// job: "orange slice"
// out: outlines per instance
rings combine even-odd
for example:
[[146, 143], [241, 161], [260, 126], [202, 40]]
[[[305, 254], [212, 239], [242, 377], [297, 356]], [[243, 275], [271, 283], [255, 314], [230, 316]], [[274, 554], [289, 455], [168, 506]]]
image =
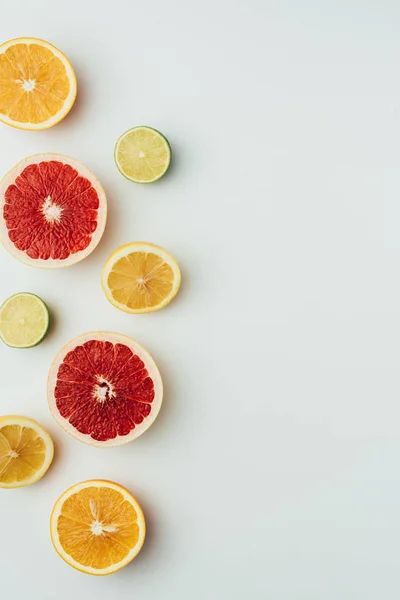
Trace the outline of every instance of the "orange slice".
[[54, 450], [52, 441], [49, 435], [35, 420], [22, 416], [6, 416], [0, 418], [0, 488], [15, 488], [29, 485], [38, 481], [46, 472], [52, 462]]
[[0, 45], [0, 121], [17, 128], [28, 130], [40, 130], [50, 128], [63, 119], [72, 107], [75, 100], [77, 89], [76, 78], [71, 64], [65, 55], [59, 50], [48, 42], [33, 38], [18, 38], [6, 42]]
[[103, 290], [110, 303], [121, 310], [128, 313], [147, 313], [159, 310], [169, 304], [176, 295], [179, 289], [181, 281], [181, 275], [179, 267], [174, 258], [165, 249], [150, 243], [136, 242], [119, 247], [108, 259], [102, 271], [102, 284]]
[[92, 480], [77, 484], [68, 489], [56, 502], [51, 516], [50, 529], [53, 545], [60, 557], [71, 566], [85, 573], [93, 575], [108, 575], [122, 568], [135, 558], [143, 546], [146, 531], [144, 515], [138, 502], [126, 489], [115, 483], [99, 480]]

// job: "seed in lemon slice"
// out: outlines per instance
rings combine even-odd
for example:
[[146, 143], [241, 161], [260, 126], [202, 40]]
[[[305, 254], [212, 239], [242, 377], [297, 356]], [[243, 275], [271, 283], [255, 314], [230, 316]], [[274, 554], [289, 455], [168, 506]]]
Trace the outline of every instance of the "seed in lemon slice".
[[115, 162], [120, 172], [127, 178], [136, 183], [151, 183], [156, 181], [162, 177], [167, 171], [170, 165], [171, 159], [171, 149], [168, 140], [158, 131], [152, 128], [144, 126], [140, 126], [131, 129], [122, 134], [116, 143], [115, 152]]
[[54, 451], [52, 439], [49, 435], [36, 421], [24, 416], [2, 416], [0, 420], [0, 488], [16, 488], [33, 484], [43, 477], [52, 462]]
[[76, 77], [71, 64], [65, 55], [50, 43], [36, 38], [18, 38], [6, 42], [0, 45], [0, 121], [17, 128], [28, 130], [43, 130], [51, 127], [63, 119], [73, 106], [75, 100], [77, 89]]
[[119, 247], [108, 259], [102, 271], [102, 286], [105, 294], [111, 304], [123, 311], [130, 313], [147, 313], [159, 310], [169, 304], [178, 292], [181, 281], [181, 275], [179, 267], [174, 258], [165, 249], [150, 243], [136, 242]]
[[19, 293], [7, 299], [0, 308], [0, 338], [5, 344], [14, 348], [30, 348], [40, 343], [44, 338], [48, 331], [50, 319], [48, 309], [45, 303], [36, 295], [29, 293]]
[[53, 545], [60, 557], [71, 566], [87, 574], [96, 575], [107, 575], [115, 572], [124, 567], [136, 557], [143, 545], [146, 531], [144, 515], [138, 502], [126, 489], [116, 483], [99, 480], [92, 480], [77, 484], [70, 488], [57, 500], [51, 516], [50, 529]]

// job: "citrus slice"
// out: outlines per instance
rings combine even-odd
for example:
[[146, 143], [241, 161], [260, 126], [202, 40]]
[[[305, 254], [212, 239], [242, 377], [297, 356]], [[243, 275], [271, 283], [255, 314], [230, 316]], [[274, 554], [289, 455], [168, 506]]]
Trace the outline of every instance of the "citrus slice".
[[140, 126], [131, 129], [122, 134], [116, 143], [115, 152], [115, 161], [119, 170], [125, 177], [134, 182], [139, 183], [151, 183], [156, 181], [162, 177], [167, 171], [170, 165], [171, 159], [171, 149], [167, 139], [158, 131], [152, 128], [144, 126]]
[[37, 345], [43, 340], [47, 333], [49, 326], [49, 312], [45, 303], [36, 295], [29, 293], [19, 293], [8, 298], [0, 308], [0, 339], [9, 346], [16, 348], [29, 348]]
[[67, 432], [80, 441], [96, 446], [117, 446], [134, 440], [147, 430], [155, 420], [161, 407], [163, 393], [162, 380], [156, 365], [148, 352], [135, 341], [124, 335], [106, 332], [90, 332], [74, 339], [59, 352], [50, 369], [48, 381], [48, 399], [50, 409], [55, 419]]
[[22, 416], [5, 416], [0, 418], [0, 488], [15, 488], [33, 484], [43, 477], [52, 462], [54, 450], [52, 440], [49, 435], [35, 420]]
[[71, 265], [83, 259], [94, 250], [100, 240], [104, 230], [107, 212], [107, 205], [105, 193], [96, 177], [83, 165], [74, 159], [58, 154], [40, 154], [26, 159], [15, 166], [0, 183], [0, 239], [8, 251], [21, 261], [29, 265], [47, 268], [55, 268]]
[[57, 501], [53, 509], [50, 522], [51, 538], [55, 549], [62, 559], [71, 566], [87, 574], [96, 575], [108, 575], [121, 569], [134, 559], [141, 549], [145, 539], [146, 529], [144, 515], [138, 502], [126, 489], [116, 483], [99, 480], [92, 480], [77, 484], [66, 490]]
[[136, 242], [119, 247], [110, 257], [103, 268], [101, 281], [104, 292], [111, 304], [123, 311], [130, 313], [147, 313], [159, 310], [169, 304], [178, 292], [181, 281], [181, 275], [179, 267], [174, 258], [165, 249], [150, 243]]
[[40, 130], [50, 128], [64, 118], [73, 106], [76, 96], [77, 89], [76, 78], [71, 64], [64, 54], [48, 42], [33, 38], [18, 38], [6, 42], [0, 45], [0, 121], [17, 128], [28, 130]]

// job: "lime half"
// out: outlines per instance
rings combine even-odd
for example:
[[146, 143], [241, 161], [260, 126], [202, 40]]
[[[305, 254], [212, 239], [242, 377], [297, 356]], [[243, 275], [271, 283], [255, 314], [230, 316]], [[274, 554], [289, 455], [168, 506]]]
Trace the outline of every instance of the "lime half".
[[36, 295], [29, 293], [19, 293], [8, 298], [0, 308], [0, 337], [6, 345], [16, 348], [30, 348], [40, 343], [46, 335], [48, 330], [50, 321], [48, 308], [42, 300]]
[[115, 161], [119, 170], [125, 177], [134, 182], [139, 183], [151, 183], [156, 181], [162, 177], [167, 171], [170, 165], [171, 159], [171, 149], [167, 139], [158, 131], [152, 128], [144, 126], [140, 126], [131, 129], [122, 134], [116, 143], [115, 152]]

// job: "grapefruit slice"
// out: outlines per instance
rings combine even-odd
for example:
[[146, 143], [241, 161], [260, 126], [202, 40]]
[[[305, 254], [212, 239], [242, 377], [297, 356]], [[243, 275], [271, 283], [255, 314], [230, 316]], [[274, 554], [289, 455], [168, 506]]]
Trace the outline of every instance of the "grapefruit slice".
[[59, 154], [41, 154], [27, 158], [15, 166], [0, 183], [0, 240], [11, 254], [28, 265], [47, 268], [54, 268], [68, 266], [81, 260], [90, 254], [98, 244], [105, 228], [107, 209], [105, 192], [96, 177], [83, 165], [74, 159]]
[[0, 45], [0, 121], [17, 128], [28, 130], [43, 130], [53, 126], [64, 118], [73, 106], [76, 97], [77, 89], [76, 77], [71, 64], [65, 55], [50, 43], [39, 39], [31, 38], [18, 38], [6, 42]]
[[50, 410], [56, 420], [70, 435], [83, 442], [96, 446], [118, 446], [136, 439], [150, 427], [156, 418], [161, 407], [163, 392], [162, 380], [155, 362], [144, 348], [127, 336], [106, 332], [90, 332], [76, 338], [67, 344], [56, 357], [50, 369], [48, 381], [48, 398]]
[[146, 531], [145, 519], [139, 503], [125, 488], [113, 482], [98, 480], [89, 480], [75, 485], [65, 491], [55, 504], [50, 521], [50, 533], [55, 550], [66, 563], [78, 570], [91, 575], [107, 575], [115, 572], [124, 567], [136, 557], [144, 543]]

